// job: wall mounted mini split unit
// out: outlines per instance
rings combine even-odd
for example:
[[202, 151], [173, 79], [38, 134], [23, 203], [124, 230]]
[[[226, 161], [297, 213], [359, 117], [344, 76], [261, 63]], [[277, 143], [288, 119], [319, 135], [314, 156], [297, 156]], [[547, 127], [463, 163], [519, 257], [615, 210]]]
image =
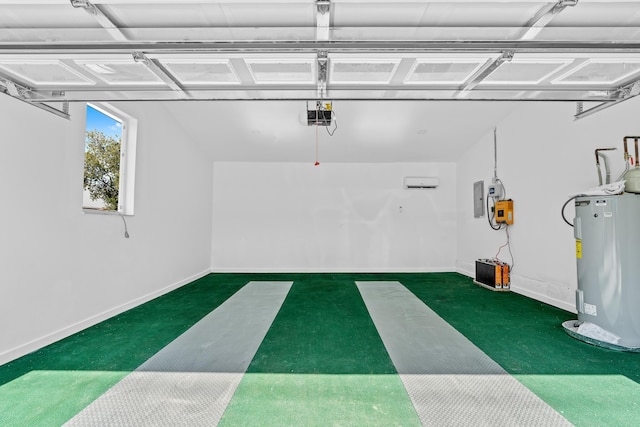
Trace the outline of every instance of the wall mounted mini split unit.
[[439, 177], [404, 177], [404, 189], [436, 189], [439, 185]]

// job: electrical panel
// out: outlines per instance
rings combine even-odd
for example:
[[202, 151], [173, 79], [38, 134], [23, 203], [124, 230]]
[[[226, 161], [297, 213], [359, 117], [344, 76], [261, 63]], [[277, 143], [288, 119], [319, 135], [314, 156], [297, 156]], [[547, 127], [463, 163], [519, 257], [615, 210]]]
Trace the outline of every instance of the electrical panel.
[[488, 188], [488, 196], [495, 199], [502, 199], [503, 195], [503, 188], [501, 184], [490, 184]]
[[485, 209], [484, 192], [484, 181], [478, 181], [473, 184], [474, 202], [474, 217], [479, 218], [484, 217], [485, 212], [484, 207]]
[[496, 201], [494, 209], [495, 219], [497, 223], [505, 223], [509, 225], [513, 224], [514, 220], [513, 207], [513, 200], [509, 199], [510, 200], [502, 200]]

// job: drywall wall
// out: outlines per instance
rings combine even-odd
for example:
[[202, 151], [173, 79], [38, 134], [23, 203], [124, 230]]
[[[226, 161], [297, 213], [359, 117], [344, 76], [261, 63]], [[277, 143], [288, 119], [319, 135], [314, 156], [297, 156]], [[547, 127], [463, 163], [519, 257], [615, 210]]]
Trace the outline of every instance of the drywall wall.
[[[636, 116], [640, 103], [634, 99], [574, 122], [575, 103], [522, 103], [515, 105], [513, 113], [498, 123], [498, 174], [505, 184], [509, 197], [514, 200], [515, 224], [509, 228], [515, 264], [512, 280], [512, 290], [571, 311], [575, 311], [576, 268], [573, 229], [562, 221], [560, 210], [563, 204], [571, 195], [598, 185], [594, 149], [601, 147], [617, 147], [618, 151], [610, 155], [615, 177], [624, 167], [622, 145], [623, 136], [640, 134], [640, 128]], [[494, 257], [500, 246], [506, 242], [505, 230], [497, 232], [490, 229], [486, 218], [473, 218], [473, 181], [485, 180], [485, 188], [491, 181], [494, 166], [493, 131], [480, 138], [476, 144], [461, 157], [457, 167], [458, 197], [458, 271], [474, 276], [474, 259]], [[572, 222], [574, 211], [571, 203], [566, 210], [566, 216]], [[500, 252], [500, 258], [512, 262], [506, 248]]]
[[[312, 161], [306, 163], [268, 163], [214, 162], [212, 266], [217, 271], [439, 271], [451, 271], [455, 268], [456, 234], [456, 176], [454, 163], [383, 163], [377, 164], [323, 163], [316, 167]], [[404, 176], [438, 176], [441, 186], [434, 190], [403, 190]]]
[[212, 164], [184, 136], [177, 123], [157, 104], [115, 104], [118, 108], [138, 118], [135, 216], [126, 218], [131, 238], [125, 240], [123, 219], [115, 215], [83, 214], [81, 209], [83, 194], [82, 184], [85, 116], [83, 104], [71, 104], [72, 121], [68, 121], [3, 95], [0, 99], [2, 134], [0, 138], [0, 225], [2, 229], [0, 243], [0, 325], [0, 364], [10, 360], [147, 300], [210, 271]]

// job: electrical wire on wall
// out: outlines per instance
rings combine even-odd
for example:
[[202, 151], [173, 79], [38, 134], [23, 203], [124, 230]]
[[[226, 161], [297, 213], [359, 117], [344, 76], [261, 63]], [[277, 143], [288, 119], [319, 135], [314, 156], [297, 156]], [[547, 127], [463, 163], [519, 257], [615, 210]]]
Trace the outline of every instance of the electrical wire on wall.
[[[511, 247], [510, 237], [509, 232], [509, 224], [504, 227], [506, 234], [506, 243], [499, 247], [497, 252], [494, 258], [495, 261], [501, 262], [509, 265], [509, 268], [510, 272], [513, 272], [515, 262]], [[500, 253], [503, 248], [504, 248], [507, 247], [508, 249], [511, 260], [510, 264], [505, 262], [499, 258]]]
[[[511, 244], [509, 232], [509, 223], [505, 221], [497, 221], [496, 204], [500, 201], [504, 201], [508, 199], [505, 185], [498, 176], [497, 169], [497, 128], [494, 128], [494, 175], [486, 199], [487, 220], [492, 230], [498, 231], [504, 229], [506, 236], [506, 241], [503, 245], [499, 247], [497, 252], [493, 260], [497, 262], [509, 265], [510, 272], [512, 272], [515, 264]], [[501, 250], [506, 247], [508, 249], [511, 260], [511, 263], [507, 263], [499, 258]]]
[[[337, 124], [336, 115], [331, 102], [330, 112], [331, 114], [331, 120], [335, 126], [331, 132], [329, 129], [329, 123], [323, 114], [322, 116], [323, 124], [329, 136], [333, 136], [337, 128]], [[321, 90], [320, 95], [320, 102], [318, 106], [318, 113], [316, 117], [320, 116], [319, 115], [320, 110], [324, 105], [324, 90]]]
[[565, 215], [565, 209], [566, 207], [570, 202], [578, 197], [580, 197], [580, 195], [576, 195], [568, 199], [563, 205], [561, 209], [561, 211], [562, 219], [563, 219], [565, 223], [572, 227], [574, 227], [574, 225], [570, 222], [567, 219]]

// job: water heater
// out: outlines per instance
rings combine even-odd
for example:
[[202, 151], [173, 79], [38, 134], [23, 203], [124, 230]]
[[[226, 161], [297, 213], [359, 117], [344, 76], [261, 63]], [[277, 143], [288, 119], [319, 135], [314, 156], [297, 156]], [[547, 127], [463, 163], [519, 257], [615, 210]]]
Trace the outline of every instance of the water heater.
[[575, 200], [574, 236], [576, 240], [576, 249], [578, 284], [576, 292], [576, 307], [578, 314], [578, 321], [569, 321], [564, 323], [565, 330], [574, 337], [593, 344], [615, 349], [640, 352], [640, 194], [625, 193], [617, 195], [591, 196], [579, 196]]

